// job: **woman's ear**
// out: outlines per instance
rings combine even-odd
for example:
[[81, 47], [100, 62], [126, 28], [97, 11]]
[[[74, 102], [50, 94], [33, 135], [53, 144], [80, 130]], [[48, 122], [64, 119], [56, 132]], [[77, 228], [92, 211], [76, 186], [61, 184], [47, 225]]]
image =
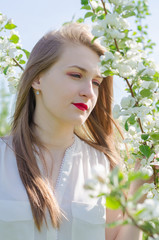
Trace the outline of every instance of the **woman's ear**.
[[40, 76], [38, 75], [33, 81], [32, 86], [35, 90], [40, 90]]

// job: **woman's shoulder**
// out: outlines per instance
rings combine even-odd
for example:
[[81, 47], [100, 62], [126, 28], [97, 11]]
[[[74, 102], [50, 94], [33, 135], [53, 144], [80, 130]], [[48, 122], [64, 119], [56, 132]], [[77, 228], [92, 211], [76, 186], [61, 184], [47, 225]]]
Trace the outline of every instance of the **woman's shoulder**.
[[12, 135], [8, 135], [6, 136], [0, 137], [0, 146], [7, 146], [9, 143], [9, 146], [12, 142], [13, 136]]
[[12, 136], [10, 135], [8, 136], [0, 137], [0, 163], [4, 157], [5, 155], [9, 153], [12, 147]]

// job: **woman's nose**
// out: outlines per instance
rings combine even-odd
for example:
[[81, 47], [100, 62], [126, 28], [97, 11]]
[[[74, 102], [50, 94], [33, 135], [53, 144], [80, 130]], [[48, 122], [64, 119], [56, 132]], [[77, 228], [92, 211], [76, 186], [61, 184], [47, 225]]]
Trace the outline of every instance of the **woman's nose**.
[[80, 92], [81, 97], [82, 96], [84, 96], [91, 99], [92, 98], [95, 96], [95, 93], [93, 88], [92, 81], [88, 81], [90, 82], [86, 82], [85, 85], [84, 83]]

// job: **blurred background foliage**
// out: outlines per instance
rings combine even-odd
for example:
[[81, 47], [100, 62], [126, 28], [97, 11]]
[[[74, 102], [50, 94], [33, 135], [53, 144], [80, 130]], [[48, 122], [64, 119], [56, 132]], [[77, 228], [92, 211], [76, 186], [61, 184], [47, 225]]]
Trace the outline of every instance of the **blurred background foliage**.
[[11, 95], [10, 94], [7, 90], [4, 82], [2, 81], [1, 80], [0, 89], [0, 136], [3, 136], [8, 134], [10, 130], [10, 119], [8, 118], [9, 114], [9, 108], [11, 99]]

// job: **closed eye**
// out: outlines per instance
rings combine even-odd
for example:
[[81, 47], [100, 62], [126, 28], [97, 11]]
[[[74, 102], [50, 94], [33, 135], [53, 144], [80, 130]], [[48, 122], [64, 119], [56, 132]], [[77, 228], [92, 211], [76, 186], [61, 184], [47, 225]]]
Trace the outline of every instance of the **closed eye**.
[[81, 78], [81, 74], [74, 73], [70, 73], [67, 75], [69, 75], [76, 78]]
[[[67, 75], [71, 76], [71, 77], [80, 79], [82, 76], [80, 73], [67, 73]], [[93, 81], [93, 84], [98, 87], [100, 86], [100, 83], [96, 82], [98, 81]]]
[[101, 85], [97, 82], [93, 82], [93, 84], [99, 87]]

